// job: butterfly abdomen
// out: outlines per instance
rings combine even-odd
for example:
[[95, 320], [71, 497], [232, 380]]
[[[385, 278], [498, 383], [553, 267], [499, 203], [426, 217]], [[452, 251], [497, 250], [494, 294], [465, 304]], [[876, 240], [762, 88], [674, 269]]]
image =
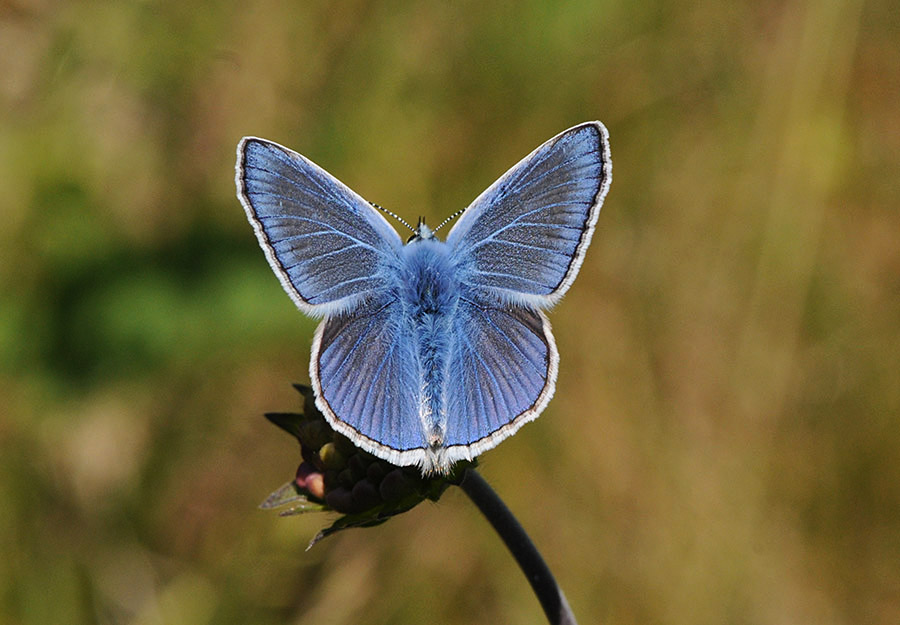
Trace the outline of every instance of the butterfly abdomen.
[[449, 340], [453, 317], [457, 306], [459, 289], [449, 262], [446, 245], [434, 239], [419, 239], [406, 246], [405, 250], [408, 255], [407, 272], [404, 282], [404, 299], [405, 307], [413, 329], [421, 371], [419, 405], [419, 416], [426, 445], [434, 450], [443, 446], [446, 432], [446, 386], [448, 382]]

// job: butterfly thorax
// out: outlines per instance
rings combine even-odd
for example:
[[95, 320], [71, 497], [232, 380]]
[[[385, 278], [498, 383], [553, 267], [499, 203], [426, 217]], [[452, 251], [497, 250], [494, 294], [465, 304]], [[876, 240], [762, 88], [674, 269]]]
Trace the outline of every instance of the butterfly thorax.
[[446, 397], [445, 388], [448, 382], [447, 368], [454, 315], [458, 301], [459, 288], [448, 252], [448, 246], [434, 238], [416, 238], [403, 248], [407, 256], [406, 271], [403, 277], [403, 294], [401, 298], [411, 326], [409, 330], [416, 346], [415, 352], [420, 364], [418, 370], [422, 372], [419, 387], [419, 416], [429, 445], [433, 450], [443, 446], [446, 429]]

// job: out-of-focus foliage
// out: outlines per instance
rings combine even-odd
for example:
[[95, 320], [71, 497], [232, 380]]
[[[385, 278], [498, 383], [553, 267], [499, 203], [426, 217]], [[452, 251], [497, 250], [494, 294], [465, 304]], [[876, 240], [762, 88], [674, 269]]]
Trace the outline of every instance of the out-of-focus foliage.
[[657, 2], [206, 2], [14, 0], [0, 4], [0, 622], [14, 624], [542, 623], [544, 618], [526, 582], [483, 519], [457, 490], [379, 527], [345, 532], [305, 553], [306, 542], [329, 517], [276, 518], [255, 506], [296, 468], [296, 448], [261, 415], [297, 408], [290, 382], [305, 382], [313, 323], [296, 311], [271, 274], [233, 192], [234, 147], [245, 133], [277, 140], [312, 158], [366, 197], [413, 220], [422, 213], [432, 224], [461, 207], [534, 146], [577, 122], [600, 118], [610, 129], [615, 177], [585, 264], [570, 293], [551, 315], [562, 358], [557, 395], [541, 419], [481, 458], [481, 469], [530, 531], [584, 624], [900, 623], [900, 213], [900, 22], [895, 1]]

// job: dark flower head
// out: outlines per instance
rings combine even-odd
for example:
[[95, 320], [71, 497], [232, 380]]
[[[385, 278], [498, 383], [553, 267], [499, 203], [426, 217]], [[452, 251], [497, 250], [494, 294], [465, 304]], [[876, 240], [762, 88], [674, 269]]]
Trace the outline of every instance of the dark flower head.
[[271, 494], [260, 507], [268, 509], [291, 505], [280, 514], [289, 515], [312, 511], [335, 511], [343, 515], [331, 526], [319, 532], [310, 543], [310, 547], [324, 537], [342, 529], [379, 525], [390, 517], [408, 510], [425, 500], [437, 501], [449, 485], [458, 483], [466, 468], [474, 466], [475, 462], [459, 462], [449, 474], [424, 477], [416, 466], [402, 467], [393, 465], [358, 448], [349, 439], [331, 429], [316, 405], [312, 388], [295, 383], [296, 388], [303, 398], [302, 413], [267, 413], [266, 418], [295, 437], [300, 443], [302, 460], [293, 479]]

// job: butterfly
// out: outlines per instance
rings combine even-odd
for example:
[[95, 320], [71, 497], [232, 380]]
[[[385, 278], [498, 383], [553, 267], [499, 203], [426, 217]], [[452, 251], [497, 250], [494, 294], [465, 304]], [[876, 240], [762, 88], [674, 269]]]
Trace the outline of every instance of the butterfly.
[[245, 136], [237, 146], [236, 191], [266, 257], [287, 293], [302, 312], [322, 319], [315, 332], [309, 369], [317, 405], [332, 427], [365, 450], [396, 465], [418, 465], [424, 474], [448, 473], [456, 461], [471, 459], [496, 445], [543, 412], [554, 391], [560, 357], [544, 310], [556, 303], [570, 287], [582, 263], [612, 178], [608, 130], [599, 122], [585, 122], [550, 138], [509, 170], [465, 208], [443, 242], [421, 220], [406, 244], [377, 208], [304, 156], [271, 141]]

